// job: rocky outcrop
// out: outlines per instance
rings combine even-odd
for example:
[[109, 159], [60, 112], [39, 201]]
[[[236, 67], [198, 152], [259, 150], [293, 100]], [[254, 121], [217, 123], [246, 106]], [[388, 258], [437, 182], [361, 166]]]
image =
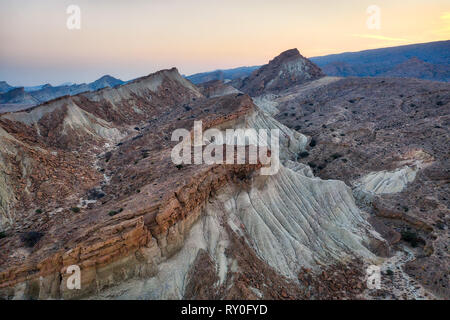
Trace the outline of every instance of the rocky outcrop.
[[258, 96], [263, 93], [278, 92], [286, 89], [292, 86], [302, 84], [309, 81], [317, 79], [324, 76], [320, 68], [310, 61], [302, 56], [297, 49], [292, 49], [282, 53], [267, 64], [256, 70], [249, 76], [245, 79], [236, 81], [233, 83], [236, 88], [252, 96]]

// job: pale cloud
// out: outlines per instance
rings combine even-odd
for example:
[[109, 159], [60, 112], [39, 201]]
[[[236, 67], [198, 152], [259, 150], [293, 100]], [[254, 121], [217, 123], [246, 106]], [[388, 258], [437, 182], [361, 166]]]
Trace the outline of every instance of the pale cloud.
[[446, 12], [442, 14], [441, 17], [442, 20], [450, 21], [450, 12]]
[[450, 12], [444, 12], [440, 17], [441, 21], [440, 25], [442, 27], [436, 30], [433, 30], [433, 34], [445, 39], [450, 37]]
[[405, 42], [414, 42], [412, 41], [407, 39], [388, 37], [380, 35], [362, 34], [354, 34], [353, 37], [357, 37], [362, 38], [379, 40], [386, 41]]

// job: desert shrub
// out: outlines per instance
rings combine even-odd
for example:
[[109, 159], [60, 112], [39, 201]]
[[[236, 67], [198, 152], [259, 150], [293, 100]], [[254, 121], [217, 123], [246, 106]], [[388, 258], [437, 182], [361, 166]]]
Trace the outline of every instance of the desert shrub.
[[112, 156], [112, 153], [111, 152], [107, 152], [106, 154], [105, 152], [105, 162], [109, 162]]
[[0, 239], [6, 238], [7, 236], [6, 232], [2, 231], [0, 233]]
[[79, 213], [80, 212], [80, 208], [76, 207], [72, 207], [70, 210], [75, 213]]
[[301, 158], [305, 158], [309, 156], [309, 153], [306, 151], [302, 152], [299, 154], [300, 159]]
[[335, 153], [331, 155], [331, 158], [335, 160], [341, 158], [342, 156], [343, 155], [339, 153]]
[[395, 273], [391, 270], [390, 269], [386, 270], [386, 275], [391, 276], [395, 275], [393, 274]]
[[30, 248], [35, 246], [43, 236], [43, 233], [34, 231], [30, 231], [32, 232], [28, 232], [21, 235], [21, 240], [26, 246]]
[[176, 168], [179, 170], [181, 170], [183, 167], [184, 166], [180, 164], [175, 166], [177, 167]]
[[114, 216], [122, 212], [123, 210], [123, 208], [119, 208], [121, 209], [111, 211], [107, 214], [110, 216]]
[[41, 214], [43, 212], [42, 209], [36, 209], [35, 212], [37, 214]]
[[437, 221], [436, 226], [439, 230], [445, 230], [446, 226], [446, 224], [442, 221]]
[[317, 145], [317, 141], [315, 139], [311, 139], [311, 141], [309, 145], [311, 147], [315, 147]]
[[313, 169], [317, 167], [317, 165], [313, 162], [308, 162], [308, 165]]
[[406, 230], [401, 232], [401, 239], [409, 243], [412, 247], [416, 247], [421, 243], [424, 241], [418, 236], [416, 232]]

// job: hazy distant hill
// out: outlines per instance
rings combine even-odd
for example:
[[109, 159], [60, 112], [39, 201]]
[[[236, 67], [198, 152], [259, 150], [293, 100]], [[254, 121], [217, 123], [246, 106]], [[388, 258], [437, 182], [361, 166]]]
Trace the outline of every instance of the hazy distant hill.
[[10, 86], [7, 82], [3, 81], [0, 81], [0, 94], [7, 92], [12, 89], [15, 87]]
[[327, 75], [344, 77], [349, 76], [357, 76], [361, 77], [372, 76], [378, 76], [407, 77], [449, 82], [450, 80], [450, 41], [435, 42], [394, 47], [337, 54], [311, 58], [310, 60], [317, 64]]
[[69, 83], [58, 86], [52, 86], [48, 84], [30, 87], [19, 87], [17, 88], [10, 86], [4, 81], [0, 82], [0, 112], [14, 111], [31, 107], [47, 101], [52, 100], [65, 95], [73, 95], [89, 91], [95, 91], [107, 87], [115, 87], [126, 82], [108, 75], [106, 75], [89, 84], [73, 84]]
[[241, 67], [232, 69], [222, 70], [218, 70], [210, 72], [200, 73], [192, 75], [185, 77], [193, 83], [196, 84], [202, 83], [214, 80], [219, 80], [224, 81], [229, 80], [233, 80], [246, 77], [249, 75], [255, 70], [259, 68], [259, 66], [254, 66], [250, 67]]

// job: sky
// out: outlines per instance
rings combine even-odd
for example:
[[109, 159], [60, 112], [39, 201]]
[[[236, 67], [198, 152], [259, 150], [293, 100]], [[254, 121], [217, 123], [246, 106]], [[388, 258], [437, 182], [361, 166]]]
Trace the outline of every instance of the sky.
[[[165, 68], [177, 67], [180, 73], [188, 75], [199, 72], [243, 66], [262, 65], [283, 51], [297, 47], [304, 56], [310, 57], [328, 54], [450, 39], [450, 0], [444, 0], [274, 0], [74, 0], [0, 0], [0, 79], [14, 86], [28, 86], [48, 83], [56, 85], [66, 82], [90, 82], [106, 74], [126, 80], [146, 75]], [[68, 29], [67, 20], [74, 21], [72, 12], [68, 14], [67, 9], [71, 4], [80, 8], [80, 29]], [[374, 4], [380, 9], [379, 29], [366, 22], [373, 21], [374, 13], [366, 10]]]

